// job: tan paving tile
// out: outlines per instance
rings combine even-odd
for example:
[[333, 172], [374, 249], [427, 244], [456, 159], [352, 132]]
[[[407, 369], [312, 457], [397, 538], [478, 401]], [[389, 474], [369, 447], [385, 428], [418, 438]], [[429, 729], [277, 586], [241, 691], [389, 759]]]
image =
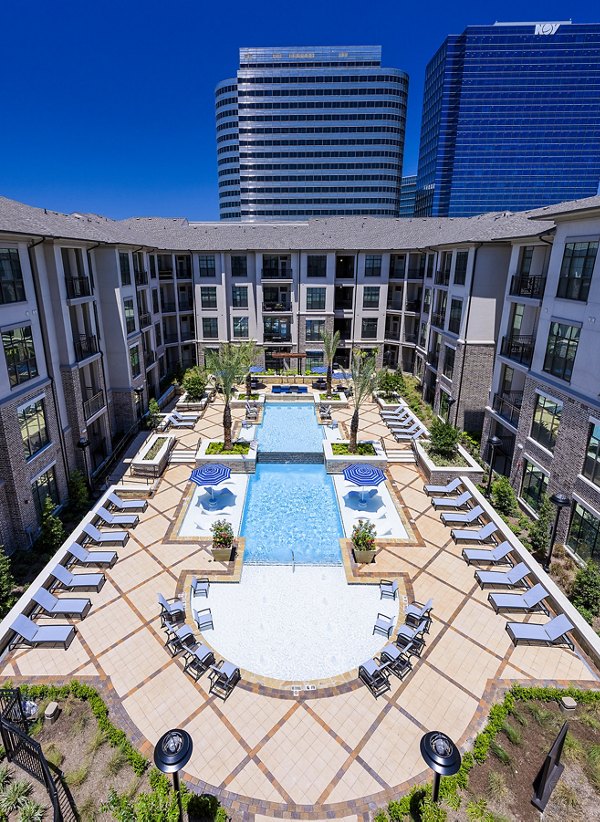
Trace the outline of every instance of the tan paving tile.
[[332, 730], [352, 748], [354, 748], [377, 719], [383, 710], [385, 704], [380, 700], [375, 700], [369, 691], [365, 688], [361, 688], [348, 693], [310, 701], [310, 708], [327, 723]]
[[146, 628], [121, 642], [114, 648], [100, 656], [99, 661], [105, 673], [110, 676], [113, 686], [119, 695], [123, 696], [149, 676], [155, 673], [169, 661], [170, 654], [150, 630]]
[[145, 620], [149, 620], [153, 619], [159, 615], [160, 611], [157, 598], [159, 592], [166, 596], [168, 591], [172, 591], [174, 587], [174, 581], [172, 576], [166, 571], [162, 571], [159, 575], [131, 590], [127, 592], [127, 597], [142, 615]]
[[[126, 591], [162, 573], [164, 569], [150, 556], [145, 551], [118, 562], [111, 570], [111, 578], [118, 585], [121, 590]], [[173, 590], [175, 586], [175, 581], [173, 581]], [[172, 595], [162, 592], [166, 596]]]
[[214, 710], [209, 705], [184, 727], [198, 744], [195, 745], [192, 757], [186, 768], [186, 772], [214, 786], [220, 786], [229, 775], [246, 757], [246, 752]]
[[503, 617], [496, 615], [489, 605], [483, 605], [471, 599], [464, 606], [453, 622], [453, 627], [471, 637], [491, 651], [503, 657], [511, 644], [505, 629], [505, 621]]
[[232, 781], [227, 784], [227, 790], [257, 799], [267, 801], [282, 803], [286, 800], [277, 790], [269, 779], [253, 761], [249, 761], [237, 776]]
[[97, 655], [129, 634], [136, 630], [143, 624], [124, 599], [118, 599], [109, 606], [96, 612], [92, 610], [88, 616], [79, 624], [78, 629], [81, 635], [88, 644], [92, 652]]
[[501, 663], [498, 658], [485, 651], [452, 630], [448, 630], [427, 656], [427, 661], [475, 695], [480, 696], [484, 691], [488, 680], [494, 677]]
[[577, 655], [566, 648], [521, 645], [513, 649], [509, 658], [511, 664], [529, 673], [535, 678], [544, 679], [573, 680], [592, 680], [597, 678]]
[[423, 725], [430, 730], [439, 730], [445, 732], [452, 738], [459, 739], [470, 721], [478, 705], [477, 701], [427, 666], [423, 665], [417, 669], [409, 680], [399, 702], [403, 707]]
[[227, 700], [227, 717], [240, 735], [250, 748], [254, 748], [281, 719], [289, 710], [293, 704], [289, 700], [272, 698], [264, 695], [259, 696], [242, 688], [236, 688]]
[[420, 754], [419, 745], [422, 734], [418, 727], [394, 707], [383, 718], [376, 730], [361, 750], [360, 757], [391, 787], [398, 785], [419, 773], [423, 770], [423, 762]]
[[61, 649], [39, 648], [15, 653], [14, 658], [18, 665], [21, 676], [47, 676], [60, 679], [69, 677], [73, 672], [89, 661], [89, 656], [77, 635], [66, 652]]
[[417, 577], [413, 583], [414, 591], [416, 600], [425, 603], [430, 599], [433, 599], [433, 612], [436, 617], [446, 622], [448, 622], [464, 598], [464, 594], [450, 586], [440, 579], [425, 572]]
[[341, 779], [329, 794], [325, 801], [328, 804], [351, 801], [383, 790], [383, 786], [376, 780], [371, 775], [359, 762], [353, 761], [345, 772]]

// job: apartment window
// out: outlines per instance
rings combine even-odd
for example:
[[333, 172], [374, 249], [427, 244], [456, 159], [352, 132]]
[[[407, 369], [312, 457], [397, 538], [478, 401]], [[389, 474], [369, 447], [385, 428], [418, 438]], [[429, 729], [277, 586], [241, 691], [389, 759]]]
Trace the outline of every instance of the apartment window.
[[307, 277], [326, 277], [326, 269], [327, 259], [326, 255], [308, 255], [307, 260]]
[[216, 287], [201, 287], [200, 291], [201, 303], [201, 307], [204, 309], [217, 309], [217, 291]]
[[592, 558], [600, 553], [600, 520], [578, 503], [574, 503], [569, 531], [566, 542], [570, 549], [584, 560]]
[[199, 273], [200, 277], [216, 277], [215, 259], [215, 255], [199, 255], [198, 259], [199, 265]]
[[362, 326], [361, 333], [362, 339], [376, 339], [377, 337], [378, 320], [375, 318], [362, 319]]
[[135, 346], [129, 349], [130, 361], [132, 377], [135, 378], [139, 377], [141, 373], [140, 357], [139, 352], [139, 346]]
[[449, 322], [448, 325], [448, 329], [450, 332], [458, 335], [460, 333], [460, 329], [462, 313], [462, 300], [452, 299], [451, 301]]
[[378, 277], [381, 275], [382, 255], [366, 255], [365, 260], [365, 277]]
[[423, 312], [428, 313], [430, 308], [431, 302], [431, 290], [428, 288], [424, 290], [423, 301]]
[[444, 391], [439, 391], [439, 401], [438, 414], [444, 421], [448, 421], [449, 417], [450, 409], [450, 402], [449, 404], [450, 397], [448, 393]]
[[205, 338], [214, 339], [218, 338], [218, 325], [217, 318], [202, 318], [203, 337]]
[[458, 251], [456, 255], [454, 278], [454, 284], [459, 285], [464, 285], [466, 280], [466, 276], [468, 257], [468, 251]]
[[592, 422], [589, 427], [587, 447], [582, 472], [583, 476], [600, 488], [600, 424]]
[[248, 308], [248, 288], [245, 286], [232, 286], [232, 306], [235, 308]]
[[247, 277], [247, 257], [239, 255], [233, 255], [231, 258], [231, 266], [232, 276]]
[[38, 376], [38, 371], [32, 334], [31, 326], [24, 326], [11, 330], [2, 332], [2, 340], [8, 371], [11, 388]]
[[555, 322], [551, 322], [543, 368], [544, 371], [569, 382], [571, 377], [579, 340], [580, 332], [580, 327]]
[[[191, 259], [189, 255], [176, 255], [175, 259], [177, 278], [186, 279], [190, 279], [192, 276], [192, 272]], [[214, 255], [213, 258], [213, 277], [214, 275]]]
[[421, 348], [425, 348], [426, 338], [426, 328], [427, 326], [426, 322], [421, 322], [419, 332], [419, 337], [418, 344]]
[[379, 287], [364, 287], [363, 294], [363, 308], [368, 309], [375, 309], [379, 307], [380, 289]]
[[17, 249], [9, 248], [0, 248], [0, 304], [4, 304], [24, 301], [26, 299], [22, 273], [18, 251]]
[[39, 476], [32, 484], [32, 495], [39, 520], [41, 520], [43, 511], [44, 503], [47, 497], [50, 497], [57, 506], [59, 501], [56, 479], [55, 470], [53, 466], [47, 471]]
[[248, 317], [233, 317], [233, 337], [247, 339], [249, 335]]
[[427, 255], [426, 276], [427, 278], [431, 278], [433, 276], [435, 265], [435, 254]]
[[535, 405], [531, 433], [530, 437], [547, 449], [553, 452], [556, 442], [556, 437], [561, 418], [562, 410], [562, 403], [538, 393]]
[[317, 341], [322, 339], [322, 335], [325, 330], [325, 320], [320, 319], [316, 320], [306, 320], [306, 341]]
[[127, 286], [131, 284], [131, 272], [130, 265], [129, 254], [125, 252], [119, 252], [119, 261], [121, 282], [121, 286]]
[[156, 279], [157, 273], [156, 263], [156, 259], [154, 255], [149, 255], [150, 275], [151, 279]]
[[324, 288], [309, 287], [306, 291], [306, 306], [307, 310], [325, 310], [326, 296], [326, 289]]
[[152, 289], [152, 308], [153, 314], [159, 314], [159, 300], [158, 289]]
[[307, 352], [306, 360], [305, 361], [307, 369], [311, 369], [323, 366], [324, 358], [323, 352], [311, 351], [313, 352]]
[[524, 459], [524, 470], [520, 496], [534, 511], [538, 511], [540, 506], [542, 496], [547, 492], [548, 482], [548, 476], [541, 471], [538, 467]]
[[156, 323], [154, 327], [155, 331], [155, 343], [156, 347], [158, 347], [162, 345], [162, 335], [160, 323]]
[[18, 418], [25, 455], [26, 460], [31, 458], [47, 445], [50, 441], [47, 430], [47, 426], [43, 399], [40, 399], [18, 410]]
[[455, 363], [455, 356], [456, 352], [455, 349], [445, 346], [444, 362], [443, 367], [443, 375], [449, 379], [453, 378], [454, 367]]
[[123, 303], [124, 308], [124, 312], [126, 327], [127, 334], [133, 333], [136, 329], [134, 306], [133, 299], [126, 299]]
[[534, 247], [532, 246], [526, 246], [521, 249], [518, 270], [519, 276], [523, 277], [527, 277], [530, 273], [532, 263]]
[[403, 255], [392, 255], [390, 262], [390, 278], [401, 279], [405, 276], [404, 275], [406, 264], [406, 255], [402, 254]]
[[598, 242], [576, 242], [565, 244], [557, 292], [557, 297], [562, 298], [581, 301], [587, 301], [592, 273], [596, 258], [598, 247]]

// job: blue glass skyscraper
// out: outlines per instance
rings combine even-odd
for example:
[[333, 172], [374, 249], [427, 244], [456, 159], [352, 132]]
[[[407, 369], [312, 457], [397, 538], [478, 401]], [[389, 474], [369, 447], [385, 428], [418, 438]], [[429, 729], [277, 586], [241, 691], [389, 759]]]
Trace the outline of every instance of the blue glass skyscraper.
[[600, 24], [542, 23], [501, 23], [468, 27], [461, 35], [448, 37], [427, 66], [425, 85], [417, 181], [416, 216], [469, 216], [488, 211], [526, 209], [597, 194], [600, 177]]

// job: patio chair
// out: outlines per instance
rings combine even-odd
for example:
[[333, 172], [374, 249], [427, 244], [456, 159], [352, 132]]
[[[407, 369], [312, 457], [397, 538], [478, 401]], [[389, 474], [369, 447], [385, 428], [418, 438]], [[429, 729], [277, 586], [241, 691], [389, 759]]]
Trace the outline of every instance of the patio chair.
[[148, 500], [126, 499], [121, 499], [115, 492], [108, 494], [107, 501], [118, 510], [122, 512], [131, 511], [135, 511], [144, 512], [147, 508], [148, 504]]
[[15, 617], [11, 627], [15, 635], [9, 645], [9, 649], [23, 646], [34, 647], [62, 647], [64, 651], [68, 649], [76, 633], [75, 627], [68, 625], [38, 625], [22, 613]]
[[392, 432], [394, 437], [397, 442], [407, 441], [410, 440], [415, 440], [419, 438], [424, 435], [425, 429], [419, 425], [415, 425], [406, 431], [403, 432], [395, 431]]
[[412, 664], [409, 658], [394, 644], [389, 644], [384, 647], [380, 653], [381, 660], [389, 665], [389, 669], [398, 679], [403, 680], [412, 669]]
[[400, 626], [395, 642], [396, 646], [405, 654], [412, 655], [419, 657], [421, 656], [425, 643], [423, 635], [427, 624], [427, 620], [423, 620], [420, 624], [414, 627], [406, 624]]
[[573, 630], [573, 626], [564, 614], [560, 614], [543, 625], [531, 623], [507, 623], [505, 627], [514, 645], [522, 644], [535, 645], [540, 644], [549, 646], [565, 644], [574, 651], [574, 642], [567, 636], [567, 632]]
[[525, 579], [530, 572], [529, 568], [523, 561], [506, 572], [498, 571], [475, 571], [475, 578], [482, 589], [486, 587], [522, 587], [529, 588]]
[[178, 422], [194, 422], [194, 425], [200, 419], [200, 415], [194, 412], [181, 412], [175, 409], [171, 413], [171, 417]]
[[184, 671], [190, 674], [194, 679], [197, 682], [202, 675], [215, 663], [214, 653], [206, 646], [202, 644], [197, 644], [195, 648], [186, 650], [184, 653], [185, 662], [184, 667]]
[[163, 627], [174, 622], [183, 620], [185, 617], [185, 605], [181, 600], [177, 599], [168, 600], [160, 593], [158, 593], [158, 602], [161, 608], [161, 626]]
[[236, 666], [226, 660], [222, 660], [215, 665], [211, 665], [209, 676], [210, 682], [209, 693], [213, 693], [224, 701], [228, 698], [237, 683], [241, 678], [240, 669]]
[[254, 421], [258, 419], [259, 410], [257, 406], [250, 405], [250, 403], [246, 402], [245, 407], [246, 419], [250, 420], [254, 420]]
[[393, 431], [405, 431], [418, 424], [413, 415], [409, 413], [406, 417], [399, 420], [386, 420], [387, 426]]
[[389, 598], [395, 600], [398, 594], [399, 586], [399, 582], [396, 578], [395, 580], [381, 579], [379, 586], [380, 590], [380, 599]]
[[83, 534], [87, 537], [86, 544], [89, 540], [95, 544], [115, 544], [123, 546], [128, 542], [130, 534], [126, 531], [117, 531], [105, 532], [101, 531], [91, 523], [88, 523], [82, 527]]
[[168, 425], [173, 428], [189, 428], [193, 429], [197, 421], [190, 418], [186, 419], [178, 419], [173, 412], [171, 414], [167, 415]]
[[72, 590], [92, 590], [99, 592], [102, 588], [106, 579], [103, 573], [92, 573], [72, 574], [65, 566], [58, 564], [51, 572], [52, 576], [65, 588]]
[[462, 555], [469, 566], [472, 563], [488, 563], [496, 565], [506, 564], [512, 567], [513, 563], [509, 556], [514, 549], [510, 542], [504, 541], [492, 549], [477, 549], [463, 548]]
[[440, 507], [447, 508], [458, 509], [462, 508], [472, 499], [472, 495], [470, 491], [466, 490], [457, 497], [435, 497], [431, 499], [431, 505], [436, 509]]
[[206, 608], [198, 611], [194, 609], [193, 612], [194, 619], [199, 630], [203, 630], [209, 628], [214, 628], [213, 620], [212, 615], [210, 608]]
[[192, 595], [197, 596], [201, 596], [208, 597], [209, 594], [210, 582], [208, 578], [202, 578], [198, 579], [196, 576], [192, 576], [191, 589]]
[[373, 628], [373, 634], [379, 633], [389, 638], [394, 627], [395, 619], [379, 612]]
[[136, 514], [113, 514], [101, 505], [95, 512], [98, 517], [102, 520], [102, 524], [111, 527], [117, 526], [123, 528], [135, 528], [139, 521], [139, 516]]
[[91, 600], [84, 598], [58, 598], [51, 593], [48, 589], [42, 587], [32, 594], [32, 600], [38, 606], [31, 615], [33, 616], [40, 611], [50, 617], [59, 616], [74, 618], [84, 619], [87, 615], [91, 607]]
[[371, 659], [359, 665], [358, 672], [359, 679], [367, 686], [376, 699], [391, 688], [388, 670], [390, 666], [387, 662], [382, 664], [373, 659]]
[[278, 394], [282, 393], [282, 386], [278, 385], [273, 385], [271, 388], [272, 393], [274, 394]]
[[543, 604], [543, 600], [549, 595], [541, 583], [537, 584], [522, 594], [489, 593], [488, 600], [497, 614], [499, 611], [520, 612], [525, 612], [529, 613], [538, 610], [549, 616], [549, 609]]
[[105, 566], [112, 567], [118, 559], [117, 551], [94, 551], [90, 552], [77, 543], [72, 543], [67, 549], [77, 563], [84, 565]]
[[468, 529], [461, 530], [459, 529], [454, 529], [451, 531], [451, 535], [455, 542], [462, 541], [469, 541], [482, 543], [489, 542], [491, 537], [497, 532], [497, 527], [492, 521], [477, 531]]
[[307, 394], [308, 392], [308, 387], [304, 385], [298, 385], [296, 388], [296, 392], [299, 394]]
[[433, 608], [433, 599], [430, 599], [424, 604], [415, 601], [409, 604], [405, 611], [405, 623], [411, 627], [419, 627], [423, 620], [426, 620], [427, 624], [425, 629], [425, 633], [429, 633], [430, 626], [432, 621], [431, 612]]
[[176, 629], [167, 626], [167, 637], [165, 645], [173, 657], [185, 650], [191, 650], [196, 647], [197, 643], [192, 629], [187, 625], [183, 625]]
[[460, 478], [456, 478], [444, 486], [427, 484], [423, 486], [423, 490], [428, 496], [432, 496], [436, 494], [452, 494], [460, 488], [462, 487], [462, 482]]
[[442, 512], [440, 516], [442, 521], [445, 525], [454, 524], [473, 524], [479, 521], [479, 517], [485, 513], [483, 507], [478, 505], [464, 512]]
[[404, 404], [399, 404], [395, 409], [391, 410], [381, 410], [380, 413], [381, 417], [393, 419], [406, 414], [411, 413], [409, 408]]

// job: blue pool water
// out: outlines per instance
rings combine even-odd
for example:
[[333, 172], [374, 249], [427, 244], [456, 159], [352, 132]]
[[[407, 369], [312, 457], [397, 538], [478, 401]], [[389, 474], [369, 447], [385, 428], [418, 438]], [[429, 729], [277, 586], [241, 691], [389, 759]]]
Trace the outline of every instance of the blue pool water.
[[314, 403], [284, 402], [267, 402], [265, 406], [263, 424], [258, 428], [257, 435], [260, 450], [264, 452], [321, 452], [323, 439], [321, 428], [317, 423]]
[[296, 563], [315, 564], [341, 564], [339, 540], [343, 535], [337, 501], [333, 484], [323, 465], [313, 464], [259, 464], [255, 474], [249, 480], [241, 532], [245, 539], [245, 562], [272, 564], [291, 563], [293, 550]]

